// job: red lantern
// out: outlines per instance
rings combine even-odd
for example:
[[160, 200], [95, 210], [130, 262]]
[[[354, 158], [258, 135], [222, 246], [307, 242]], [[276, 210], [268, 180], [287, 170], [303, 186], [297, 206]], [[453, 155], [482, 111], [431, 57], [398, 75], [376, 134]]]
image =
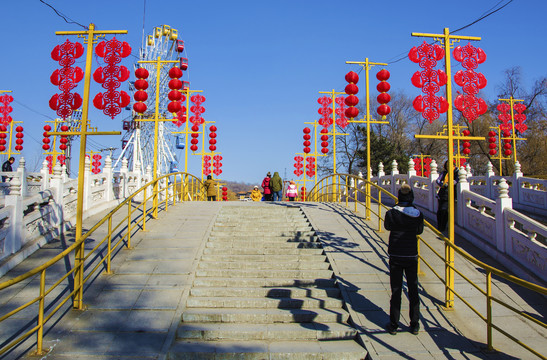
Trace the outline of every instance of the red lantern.
[[146, 110], [147, 109], [147, 105], [143, 102], [136, 102], [133, 106], [134, 111], [138, 113], [144, 113]]
[[191, 151], [195, 152], [195, 150], [196, 152], [198, 148], [197, 145], [191, 145], [190, 147]]
[[354, 95], [357, 94], [359, 90], [358, 86], [355, 84], [358, 82], [359, 78], [358, 74], [352, 71], [351, 71], [346, 74], [345, 79], [349, 83], [345, 88], [345, 92], [348, 96], [345, 100], [345, 104], [349, 107], [345, 111], [345, 116], [352, 119], [358, 116], [359, 110], [355, 107], [358, 103], [358, 97]]
[[[390, 102], [391, 98], [387, 92], [390, 88], [389, 82], [388, 84], [387, 81], [390, 77], [389, 70], [383, 69], [377, 73], [376, 77], [380, 82], [376, 89], [386, 89], [377, 96], [377, 100], [380, 105], [377, 109], [377, 113], [383, 118], [391, 112], [391, 108], [386, 104]], [[385, 84], [387, 85], [380, 85]]]
[[135, 76], [139, 79], [147, 79], [149, 75], [148, 69], [140, 67], [142, 68], [137, 68], [135, 71]]

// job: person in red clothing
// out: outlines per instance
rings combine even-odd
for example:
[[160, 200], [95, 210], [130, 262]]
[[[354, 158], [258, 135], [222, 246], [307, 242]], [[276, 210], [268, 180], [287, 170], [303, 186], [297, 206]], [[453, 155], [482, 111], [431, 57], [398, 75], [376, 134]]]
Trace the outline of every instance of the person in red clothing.
[[403, 184], [398, 193], [398, 204], [386, 212], [384, 223], [385, 229], [390, 231], [388, 249], [390, 273], [390, 282], [392, 294], [390, 302], [390, 320], [385, 329], [394, 336], [399, 325], [403, 276], [403, 271], [406, 276], [409, 298], [410, 333], [417, 335], [420, 331], [419, 318], [420, 314], [419, 307], [418, 279], [417, 268], [418, 263], [417, 236], [423, 232], [424, 223], [423, 215], [413, 204], [414, 197], [413, 192], [409, 185]]
[[263, 192], [265, 201], [272, 201], [272, 192], [270, 186], [271, 174], [269, 171], [266, 176], [263, 180], [261, 185], [264, 190]]

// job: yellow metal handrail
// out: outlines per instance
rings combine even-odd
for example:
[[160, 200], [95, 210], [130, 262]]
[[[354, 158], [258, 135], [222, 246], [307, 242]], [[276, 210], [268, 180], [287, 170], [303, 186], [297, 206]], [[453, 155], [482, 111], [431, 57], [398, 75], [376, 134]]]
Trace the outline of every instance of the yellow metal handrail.
[[[162, 203], [166, 212], [169, 202], [173, 205], [178, 201], [197, 201], [204, 200], [204, 190], [201, 180], [193, 175], [182, 172], [177, 172], [160, 177], [146, 184], [131, 195], [111, 211], [76, 242], [56, 256], [41, 265], [26, 273], [4, 282], [0, 283], [0, 298], [4, 290], [40, 273], [40, 280], [39, 295], [33, 299], [6, 314], [0, 314], [0, 329], [4, 321], [34, 304], [38, 303], [37, 324], [19, 336], [8, 343], [0, 344], [0, 355], [5, 354], [36, 332], [37, 338], [36, 356], [43, 354], [43, 342], [44, 326], [66, 302], [73, 298], [75, 294], [83, 289], [84, 285], [95, 273], [101, 266], [106, 267], [105, 272], [110, 274], [112, 253], [124, 242], [127, 248], [131, 248], [131, 233], [146, 229], [147, 216], [153, 217]], [[70, 257], [86, 240], [106, 222], [107, 234], [99, 243], [82, 258], [79, 266], [74, 266], [53, 283], [50, 287], [46, 289], [46, 271], [52, 266], [61, 260], [67, 258], [70, 264]], [[46, 297], [58, 286], [71, 276], [79, 276], [84, 279], [79, 287], [73, 287], [66, 297], [57, 300], [57, 305], [46, 313]], [[125, 206], [127, 206], [127, 214], [117, 224], [113, 226], [113, 217], [121, 213]], [[163, 193], [165, 198], [160, 205], [159, 201], [153, 202], [159, 205], [147, 208], [147, 203]], [[138, 202], [134, 199], [142, 197], [142, 201]], [[174, 182], [169, 182], [170, 177], [174, 177]], [[106, 251], [106, 256], [101, 256], [102, 251]], [[164, 187], [154, 186], [164, 184]], [[156, 194], [153, 189], [157, 189]], [[49, 306], [53, 306], [53, 301]]]
[[[523, 320], [527, 320], [547, 329], [547, 324], [517, 309], [492, 295], [492, 274], [542, 295], [547, 295], [547, 288], [535, 284], [506, 273], [496, 268], [481, 262], [454, 244], [433, 226], [429, 222], [424, 221], [426, 227], [430, 229], [436, 236], [444, 242], [445, 249], [451, 248], [462, 257], [476, 266], [481, 268], [486, 274], [486, 291], [466, 276], [451, 263], [447, 261], [445, 256], [436, 251], [432, 246], [420, 236], [418, 244], [419, 257], [418, 272], [422, 261], [443, 284], [480, 318], [486, 323], [486, 330], [487, 344], [490, 351], [494, 349], [493, 344], [492, 329], [496, 330], [540, 358], [547, 359], [545, 355], [527, 345], [495, 324], [492, 318], [492, 301], [520, 316]], [[358, 182], [367, 184], [367, 180], [355, 175], [338, 173], [327, 176], [319, 180], [309, 193], [308, 197], [309, 201], [345, 203], [345, 206], [349, 208], [349, 201], [354, 201], [354, 211], [358, 213], [358, 204], [366, 207], [365, 203], [359, 201], [359, 194], [369, 198], [378, 205], [376, 213], [372, 208], [368, 209], [378, 217], [378, 232], [382, 232], [382, 208], [387, 209], [391, 208], [382, 203], [382, 192], [396, 202], [398, 198], [378, 185], [370, 182], [370, 186], [378, 190], [378, 195], [375, 199], [372, 194], [368, 194], [357, 187]], [[485, 296], [486, 306], [486, 314], [484, 315], [479, 311], [447, 282], [422, 255], [420, 244], [421, 242], [434, 253], [444, 264], [445, 268], [450, 268]]]

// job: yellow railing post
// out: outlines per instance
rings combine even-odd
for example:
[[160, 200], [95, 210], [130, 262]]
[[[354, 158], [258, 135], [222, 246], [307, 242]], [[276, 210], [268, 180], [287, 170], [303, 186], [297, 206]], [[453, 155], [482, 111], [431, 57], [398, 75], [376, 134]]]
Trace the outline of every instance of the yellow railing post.
[[107, 268], [106, 273], [109, 274], [111, 273], [111, 256], [112, 250], [111, 246], [112, 232], [112, 216], [109, 216], [108, 221], [108, 233], [107, 252]]
[[38, 320], [37, 343], [37, 347], [35, 355], [43, 355], [43, 340], [44, 318], [45, 296], [45, 281], [46, 271], [45, 269], [40, 272], [40, 294], [39, 307]]
[[165, 193], [165, 210], [167, 211], [168, 207], [169, 195], [169, 191], [168, 193], [169, 187], [168, 182], [166, 182]]
[[381, 225], [382, 217], [382, 203], [381, 199], [382, 191], [380, 190], [378, 190], [378, 232], [382, 232], [382, 223]]
[[127, 248], [130, 249], [131, 247], [131, 218], [132, 212], [131, 205], [131, 201], [129, 201], [128, 204], [128, 214], [127, 239]]
[[348, 199], [349, 195], [348, 182], [348, 178], [346, 175], [345, 180], [345, 192], [346, 207], [348, 207]]
[[174, 178], [173, 195], [173, 205], [177, 204], [176, 203], [177, 191], [177, 177], [175, 174]]
[[492, 273], [491, 271], [487, 271], [486, 283], [487, 287], [486, 295], [487, 305], [486, 303], [487, 317], [487, 342], [488, 350], [491, 351], [493, 350], [492, 327], [492, 312], [491, 289]]
[[146, 226], [147, 206], [147, 187], [144, 188], [143, 205], [143, 231], [146, 231]]

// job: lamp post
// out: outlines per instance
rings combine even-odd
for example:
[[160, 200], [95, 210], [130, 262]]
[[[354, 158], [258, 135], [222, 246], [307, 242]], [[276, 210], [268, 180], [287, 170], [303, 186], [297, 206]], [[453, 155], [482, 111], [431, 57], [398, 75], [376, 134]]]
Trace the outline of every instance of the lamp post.
[[[516, 140], [527, 140], [524, 138], [518, 138], [516, 135], [516, 130], [522, 133], [527, 129], [527, 125], [523, 123], [527, 116], [521, 113], [526, 110], [526, 106], [519, 102], [525, 101], [521, 99], [515, 99], [511, 95], [509, 99], [499, 99], [497, 100], [509, 103], [511, 123], [510, 127], [511, 131], [510, 137], [504, 136], [504, 140], [509, 138], [513, 144], [513, 159], [515, 164], [517, 161], [517, 153]], [[515, 125], [515, 110], [517, 110], [519, 119], [519, 124]], [[500, 107], [504, 109], [503, 104], [499, 105], [497, 110], [501, 110]], [[504, 110], [502, 116], [506, 116], [505, 112]], [[501, 159], [500, 161], [500, 170], [501, 168]], [[505, 123], [499, 127], [506, 125]], [[502, 139], [500, 136], [500, 140]]]

